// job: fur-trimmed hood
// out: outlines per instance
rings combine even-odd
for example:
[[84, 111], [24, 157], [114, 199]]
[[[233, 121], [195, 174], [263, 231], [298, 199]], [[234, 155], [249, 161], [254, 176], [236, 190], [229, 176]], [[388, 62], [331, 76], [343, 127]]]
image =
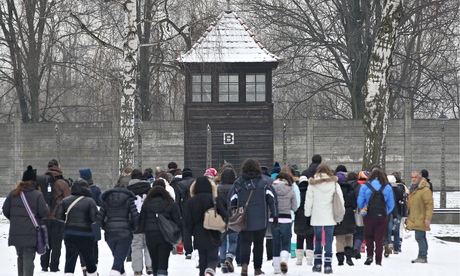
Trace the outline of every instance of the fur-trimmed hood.
[[320, 174], [315, 174], [314, 178], [309, 178], [309, 182], [308, 180], [309, 185], [313, 185], [323, 192], [328, 192], [332, 189], [335, 189], [335, 183], [337, 183], [338, 178], [335, 176], [330, 176], [326, 174], [322, 173]]
[[[203, 191], [200, 189], [199, 191], [195, 191], [196, 181], [196, 180], [191, 184], [190, 189], [190, 194], [192, 198], [195, 194], [202, 192], [210, 192], [208, 191]], [[208, 178], [209, 181], [211, 185], [211, 190], [213, 197], [217, 197], [217, 186], [214, 181]]]

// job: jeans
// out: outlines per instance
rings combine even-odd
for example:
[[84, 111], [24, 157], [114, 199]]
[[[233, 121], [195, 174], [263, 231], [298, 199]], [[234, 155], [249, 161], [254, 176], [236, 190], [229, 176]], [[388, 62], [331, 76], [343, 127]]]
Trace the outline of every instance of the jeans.
[[[235, 258], [236, 251], [238, 239], [238, 233], [227, 233], [223, 240], [222, 244], [219, 248], [220, 260], [221, 263], [223, 263], [228, 255], [229, 258]], [[222, 234], [223, 237], [226, 234]]]
[[157, 231], [149, 231], [145, 232], [146, 243], [148, 248], [151, 259], [152, 268], [154, 275], [167, 275], [168, 265], [171, 250], [173, 249], [173, 246], [169, 243], [165, 241], [159, 230]]
[[273, 257], [279, 257], [281, 251], [285, 251], [290, 252], [291, 247], [292, 227], [292, 223], [279, 223], [277, 228], [274, 227], [272, 222], [269, 222], [273, 238]]
[[107, 241], [108, 246], [111, 250], [114, 260], [113, 262], [112, 269], [117, 271], [121, 274], [125, 273], [124, 266], [124, 262], [128, 254], [129, 249], [130, 249], [132, 241], [132, 237], [111, 241]]
[[34, 261], [36, 253], [36, 247], [34, 246], [16, 246], [17, 258], [17, 262], [18, 276], [33, 276], [34, 272]]
[[[401, 218], [398, 214], [397, 219], [397, 221], [394, 221], [394, 216], [390, 213], [389, 218], [387, 232], [387, 240], [388, 244], [393, 243], [393, 244], [394, 251], [399, 251], [400, 232]], [[394, 236], [393, 242], [392, 241], [392, 236]], [[393, 229], [394, 226], [394, 231]]]
[[88, 274], [89, 273], [93, 273], [97, 270], [93, 254], [94, 236], [84, 236], [68, 234], [64, 234], [64, 240], [66, 248], [66, 254], [65, 273], [74, 273], [77, 260], [78, 256], [81, 255], [85, 261]]
[[145, 259], [145, 265], [146, 267], [150, 267], [152, 266], [151, 262], [151, 258], [147, 247], [145, 236], [143, 233], [136, 233], [138, 234], [134, 234], [133, 240], [131, 245], [131, 249], [132, 253], [131, 252], [132, 262], [132, 268], [134, 272], [141, 272], [143, 269], [144, 261]]
[[65, 226], [63, 222], [52, 219], [41, 220], [42, 222], [47, 225], [48, 231], [49, 249], [40, 257], [40, 261], [42, 269], [46, 269], [50, 268], [51, 271], [57, 271], [59, 266], [59, 262], [61, 254], [61, 250], [64, 233]]
[[417, 241], [419, 249], [418, 256], [417, 258], [427, 260], [428, 243], [426, 237], [426, 232], [424, 231], [419, 230], [415, 230], [415, 240]]
[[250, 264], [251, 245], [253, 244], [253, 254], [254, 268], [259, 270], [262, 266], [263, 256], [263, 250], [264, 240], [266, 229], [251, 231], [242, 231], [239, 233], [240, 237], [240, 258], [241, 264]]
[[333, 235], [334, 230], [334, 226], [313, 226], [314, 228], [315, 238], [314, 261], [314, 265], [321, 265], [322, 263], [322, 245], [321, 247], [322, 239], [322, 230], [324, 227], [325, 235], [325, 256], [324, 265], [330, 267], [332, 266], [332, 244], [334, 236]]

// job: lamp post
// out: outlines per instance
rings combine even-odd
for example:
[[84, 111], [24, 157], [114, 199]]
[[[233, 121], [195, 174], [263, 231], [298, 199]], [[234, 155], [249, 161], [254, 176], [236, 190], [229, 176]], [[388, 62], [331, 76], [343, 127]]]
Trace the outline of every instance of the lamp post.
[[449, 120], [449, 119], [445, 114], [441, 113], [437, 120], [439, 120], [442, 122], [441, 129], [442, 133], [441, 146], [441, 183], [440, 204], [440, 208], [442, 209], [446, 208], [446, 195], [445, 174], [445, 121]]

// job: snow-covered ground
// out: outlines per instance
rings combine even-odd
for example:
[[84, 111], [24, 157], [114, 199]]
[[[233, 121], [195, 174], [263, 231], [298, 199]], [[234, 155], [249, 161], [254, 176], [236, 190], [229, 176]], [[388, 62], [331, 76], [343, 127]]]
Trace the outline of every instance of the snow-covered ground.
[[[442, 241], [435, 237], [460, 237], [460, 225], [445, 224], [441, 225], [432, 225], [432, 230], [427, 234], [429, 246], [428, 264], [412, 264], [411, 260], [417, 258], [418, 247], [413, 232], [405, 233], [401, 255], [391, 255], [383, 260], [381, 267], [374, 264], [368, 266], [364, 266], [364, 259], [354, 260], [355, 266], [337, 266], [337, 262], [334, 256], [333, 267], [333, 275], [397, 276], [401, 275], [432, 276], [460, 276], [460, 243]], [[0, 215], [0, 248], [1, 252], [0, 265], [0, 275], [17, 275], [16, 264], [16, 255], [14, 247], [8, 247], [7, 243], [9, 226], [8, 220]], [[171, 255], [169, 263], [169, 275], [173, 276], [198, 275], [199, 271], [195, 267], [194, 260], [185, 260], [184, 255]], [[112, 258], [110, 250], [104, 241], [99, 241], [100, 254], [98, 271], [101, 276], [107, 276], [111, 268]], [[299, 276], [312, 275], [311, 267], [304, 264], [300, 266], [295, 266], [295, 259], [290, 259], [288, 275]], [[65, 260], [65, 248], [63, 244], [60, 268], [62, 272], [54, 273], [41, 271], [38, 255], [35, 261], [35, 275], [44, 276], [62, 276]], [[454, 196], [448, 196], [448, 208], [459, 208], [459, 201], [460, 193], [456, 193], [456, 203], [451, 200]], [[266, 275], [274, 275], [271, 262], [264, 261], [262, 269]], [[133, 275], [130, 263], [126, 263], [125, 268], [129, 276]], [[240, 275], [241, 270], [238, 266], [234, 272], [226, 275]], [[77, 268], [74, 276], [79, 276], [83, 274], [77, 264]], [[249, 274], [253, 276], [254, 270], [250, 264]], [[0, 198], [0, 206], [3, 206], [4, 198]], [[218, 270], [217, 275], [224, 275]]]

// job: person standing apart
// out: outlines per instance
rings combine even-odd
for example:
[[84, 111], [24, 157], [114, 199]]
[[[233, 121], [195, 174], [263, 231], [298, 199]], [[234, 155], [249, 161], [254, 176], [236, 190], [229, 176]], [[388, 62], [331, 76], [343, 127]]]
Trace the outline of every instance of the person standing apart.
[[322, 231], [324, 228], [325, 236], [324, 273], [327, 274], [333, 274], [332, 265], [332, 247], [334, 228], [337, 223], [334, 219], [333, 210], [333, 197], [336, 190], [343, 205], [344, 205], [344, 201], [342, 191], [337, 181], [337, 177], [334, 175], [334, 171], [328, 166], [322, 163], [317, 168], [314, 178], [309, 179], [309, 185], [305, 200], [305, 217], [311, 217], [311, 225], [313, 226], [315, 235], [314, 264], [312, 271], [315, 272], [321, 272], [322, 268], [322, 258], [323, 252], [321, 244], [322, 242]]
[[22, 180], [13, 191], [11, 191], [5, 200], [2, 209], [4, 216], [10, 221], [8, 241], [8, 246], [15, 246], [17, 257], [17, 264], [18, 276], [32, 276], [34, 273], [34, 262], [36, 251], [37, 240], [35, 227], [21, 198], [21, 193], [23, 193], [28, 204], [37, 221], [48, 216], [49, 210], [43, 195], [38, 189], [36, 181], [36, 172], [30, 164], [27, 169], [23, 174]]
[[262, 176], [262, 172], [259, 161], [256, 159], [248, 158], [243, 162], [241, 172], [243, 173], [238, 177], [228, 195], [228, 205], [231, 208], [244, 206], [248, 202], [246, 210], [247, 214], [247, 225], [246, 229], [240, 232], [240, 260], [242, 265], [241, 276], [247, 276], [251, 252], [251, 246], [253, 243], [253, 256], [255, 275], [259, 275], [266, 274], [261, 270], [263, 259], [263, 243], [269, 218], [269, 210], [270, 210], [274, 225], [278, 225], [278, 212], [276, 196], [269, 182]]
[[79, 255], [83, 258], [86, 264], [87, 272], [87, 276], [97, 276], [97, 269], [93, 253], [94, 243], [95, 239], [92, 230], [92, 224], [96, 221], [97, 211], [97, 206], [91, 196], [91, 191], [87, 182], [80, 177], [73, 184], [71, 190], [71, 195], [65, 198], [61, 203], [56, 213], [56, 219], [65, 221], [64, 240], [66, 248], [66, 260], [64, 274], [66, 276], [71, 276], [74, 274], [76, 262]]
[[118, 186], [118, 183], [115, 187], [106, 191], [100, 196], [103, 203], [97, 215], [97, 222], [105, 232], [105, 240], [111, 250], [114, 260], [109, 276], [114, 276], [125, 275], [124, 262], [130, 249], [133, 238], [133, 232], [138, 226], [139, 213], [134, 202], [136, 198], [134, 194], [124, 187]]
[[291, 211], [296, 211], [298, 207], [297, 202], [296, 195], [292, 186], [292, 176], [285, 172], [279, 172], [277, 175], [272, 185], [273, 189], [276, 193], [278, 201], [278, 209], [279, 213], [278, 218], [278, 225], [276, 226], [272, 218], [269, 219], [271, 231], [273, 238], [273, 258], [274, 274], [287, 273], [288, 269], [288, 265], [289, 253], [291, 245], [292, 229], [292, 222]]
[[417, 258], [411, 261], [413, 263], [427, 263], [428, 245], [426, 235], [426, 231], [430, 231], [430, 226], [433, 214], [434, 205], [429, 183], [423, 178], [419, 172], [412, 172], [411, 177], [411, 184], [408, 205], [409, 212], [407, 220], [407, 229], [415, 231], [415, 238], [418, 244], [419, 250]]
[[364, 236], [366, 243], [367, 258], [364, 264], [369, 265], [373, 262], [374, 250], [375, 248], [375, 260], [377, 265], [382, 265], [383, 247], [386, 232], [388, 224], [388, 216], [394, 208], [394, 197], [391, 185], [389, 185], [386, 173], [378, 168], [374, 168], [368, 176], [368, 181], [361, 186], [357, 200], [358, 208], [365, 212], [362, 212], [364, 225]]

